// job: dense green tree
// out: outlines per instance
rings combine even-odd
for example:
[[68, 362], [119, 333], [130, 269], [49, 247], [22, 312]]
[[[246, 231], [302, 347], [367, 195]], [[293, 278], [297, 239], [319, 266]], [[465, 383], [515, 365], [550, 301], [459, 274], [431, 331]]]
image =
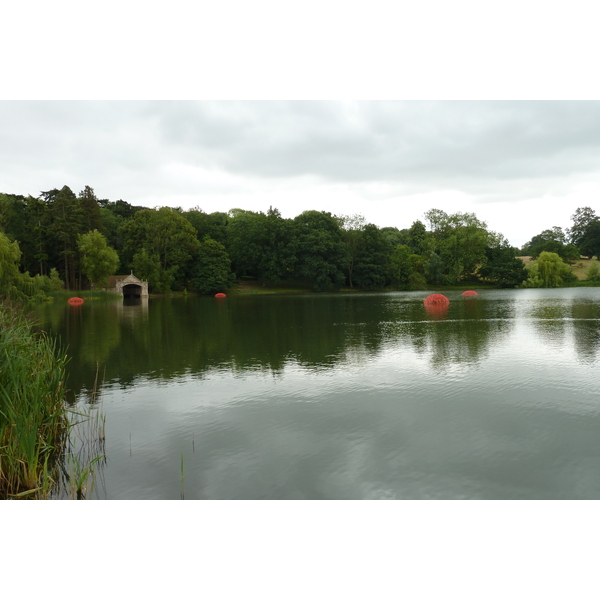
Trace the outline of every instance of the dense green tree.
[[39, 258], [47, 258], [44, 252], [39, 252], [40, 248], [45, 246], [46, 220], [43, 216], [45, 206], [43, 202], [34, 198], [11, 194], [0, 194], [0, 227], [12, 241], [18, 240], [21, 253], [21, 266], [23, 270], [35, 273], [43, 273], [44, 269]]
[[572, 227], [568, 230], [570, 243], [579, 247], [585, 234], [588, 226], [592, 221], [597, 221], [598, 218], [593, 209], [589, 207], [579, 207], [571, 217], [573, 223]]
[[528, 278], [524, 283], [524, 287], [558, 287], [567, 283], [577, 280], [576, 276], [572, 273], [568, 266], [557, 253], [547, 252], [542, 252], [529, 271]]
[[44, 276], [57, 265], [52, 265], [48, 266], [49, 253], [48, 240], [46, 235], [48, 220], [48, 209], [47, 205], [42, 198], [35, 198], [29, 195], [26, 199], [26, 207], [28, 216], [29, 230], [29, 237], [25, 237], [28, 243], [29, 251], [26, 255], [31, 257], [26, 264], [26, 269]]
[[166, 206], [155, 210], [147, 209], [137, 211], [133, 217], [122, 226], [126, 264], [130, 264], [137, 271], [142, 265], [150, 286], [161, 292], [167, 291], [172, 286], [185, 285], [185, 280], [192, 262], [193, 256], [200, 244], [197, 238], [195, 228], [177, 211]]
[[48, 192], [42, 192], [48, 205], [47, 215], [49, 220], [48, 232], [55, 245], [55, 251], [62, 260], [62, 273], [67, 289], [75, 289], [77, 285], [76, 273], [77, 267], [77, 239], [79, 234], [85, 232], [85, 226], [81, 206], [76, 196], [68, 186], [64, 186], [61, 190], [52, 190]]
[[413, 271], [410, 248], [407, 245], [399, 244], [395, 247], [390, 259], [390, 277], [393, 285], [403, 288], [408, 286], [409, 277]]
[[565, 258], [567, 252], [565, 249], [567, 245], [567, 237], [565, 233], [560, 227], [555, 226], [545, 230], [535, 236], [523, 246], [522, 253], [531, 257], [536, 258], [543, 252], [554, 252]]
[[106, 238], [96, 229], [88, 233], [80, 235], [78, 241], [78, 248], [81, 255], [81, 269], [84, 275], [86, 275], [94, 287], [108, 287], [108, 277], [115, 273], [119, 263], [118, 255], [116, 251], [107, 244]]
[[354, 281], [357, 286], [363, 289], [375, 289], [384, 287], [389, 281], [388, 275], [389, 267], [390, 246], [378, 228], [373, 224], [366, 224], [362, 230], [361, 235], [358, 254], [355, 259], [354, 264]]
[[[430, 250], [429, 258], [431, 278], [432, 283], [455, 282], [475, 276], [477, 270], [485, 264], [486, 257], [485, 252], [489, 242], [489, 233], [485, 222], [479, 221], [473, 213], [457, 213], [450, 215], [438, 209], [432, 209], [424, 215], [430, 226], [430, 233], [427, 239]], [[439, 259], [434, 257], [431, 251], [438, 255]]]
[[31, 277], [28, 272], [22, 273], [19, 269], [21, 254], [18, 242], [10, 240], [4, 233], [0, 232], [0, 298], [7, 298], [13, 301], [22, 302], [32, 300], [42, 300], [46, 298], [45, 293], [55, 288], [56, 284], [60, 284], [55, 270], [53, 270], [53, 278], [38, 275]]
[[440, 209], [431, 209], [426, 212], [424, 216], [429, 225], [429, 229], [434, 238], [439, 239], [445, 236], [450, 226], [450, 217], [446, 212]]
[[600, 256], [600, 220], [592, 220], [586, 225], [583, 235], [579, 240], [579, 247], [581, 254], [591, 259], [594, 256]]
[[193, 225], [197, 232], [197, 236], [199, 241], [203, 240], [206, 235], [210, 236], [214, 240], [227, 245], [227, 233], [229, 217], [226, 213], [218, 212], [207, 214], [198, 207], [192, 209], [183, 213], [183, 216]]
[[363, 215], [357, 214], [351, 215], [341, 215], [335, 217], [341, 230], [342, 230], [344, 242], [346, 246], [347, 256], [346, 268], [348, 283], [350, 287], [354, 287], [354, 269], [356, 261], [360, 254], [364, 236], [364, 230], [367, 223]]
[[412, 225], [408, 231], [408, 238], [407, 242], [412, 254], [422, 255], [426, 254], [428, 248], [427, 233], [425, 225], [419, 220], [416, 220]]
[[266, 283], [277, 283], [292, 272], [295, 258], [291, 242], [292, 222], [282, 219], [278, 210], [271, 207], [267, 214], [237, 209], [231, 209], [227, 232], [227, 249], [231, 257], [233, 268], [238, 275], [253, 276]]
[[445, 274], [446, 270], [442, 257], [434, 251], [430, 251], [428, 255], [425, 258], [425, 269], [427, 282], [431, 283], [435, 285], [439, 285], [447, 283], [447, 278]]
[[19, 212], [19, 205], [25, 204], [22, 202], [23, 196], [19, 197], [15, 195], [11, 194], [0, 193], [0, 230], [6, 233], [10, 237], [15, 228], [13, 223]]
[[135, 206], [121, 199], [120, 199], [115, 202], [107, 201], [101, 201], [101, 207], [107, 208], [116, 215], [121, 217], [126, 220], [132, 219], [134, 215], [141, 210], [149, 210], [149, 208], [140, 206]]
[[345, 280], [344, 268], [348, 259], [347, 251], [342, 232], [337, 221], [330, 213], [311, 210], [303, 212], [294, 219], [294, 240], [297, 261], [296, 266], [296, 272], [297, 276], [308, 281], [317, 292], [329, 289], [339, 289], [343, 284]]
[[101, 227], [101, 222], [100, 207], [96, 196], [93, 189], [89, 186], [85, 186], [78, 196], [79, 200], [83, 229], [87, 232], [94, 230], [99, 230]]
[[231, 262], [223, 244], [211, 239], [206, 235], [196, 253], [194, 265], [192, 273], [192, 284], [200, 293], [207, 294], [213, 294], [218, 292], [222, 292], [229, 288], [235, 281], [235, 276], [231, 271]]
[[481, 277], [501, 288], [516, 287], [522, 284], [527, 278], [527, 272], [525, 265], [521, 259], [515, 257], [515, 249], [509, 246], [508, 242], [486, 248], [486, 264], [480, 271]]
[[122, 227], [126, 221], [124, 218], [105, 207], [100, 207], [100, 221], [101, 225], [99, 229], [106, 239], [109, 246], [113, 247], [119, 254], [122, 251], [123, 245]]
[[140, 279], [148, 281], [150, 291], [157, 293], [164, 293], [171, 290], [175, 280], [173, 268], [165, 269], [162, 267], [159, 255], [155, 253], [151, 253], [147, 248], [142, 248], [135, 253], [131, 262], [131, 268]]
[[269, 283], [276, 283], [288, 277], [293, 271], [296, 260], [293, 244], [291, 242], [293, 235], [293, 222], [289, 219], [283, 219], [279, 211], [270, 207], [266, 216], [266, 238], [264, 248], [264, 253], [259, 265], [259, 278]]
[[523, 246], [522, 253], [530, 256], [535, 259], [543, 252], [549, 252], [558, 254], [566, 262], [574, 262], [580, 257], [580, 251], [575, 245], [567, 243], [567, 235], [561, 228], [556, 226], [541, 232]]
[[21, 252], [17, 241], [11, 241], [4, 233], [0, 232], [0, 295], [13, 296], [18, 292], [18, 282], [20, 274], [19, 268], [19, 264]]
[[392, 285], [400, 289], [412, 290], [423, 289], [427, 283], [424, 274], [425, 259], [421, 256], [416, 254], [411, 254], [411, 249], [406, 245], [397, 245], [391, 256], [390, 263], [390, 273]]
[[408, 234], [409, 230], [406, 229], [400, 230], [396, 227], [384, 227], [380, 229], [380, 230], [384, 238], [392, 249], [399, 245], [408, 245]]

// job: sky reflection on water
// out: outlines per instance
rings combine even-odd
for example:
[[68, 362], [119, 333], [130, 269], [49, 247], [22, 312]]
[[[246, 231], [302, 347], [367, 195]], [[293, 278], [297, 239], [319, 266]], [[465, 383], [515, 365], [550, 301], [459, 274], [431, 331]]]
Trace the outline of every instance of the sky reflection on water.
[[[67, 338], [74, 353], [72, 377], [83, 403], [97, 362], [107, 371], [100, 401], [106, 414], [107, 456], [104, 497], [111, 498], [179, 498], [182, 455], [185, 463], [185, 498], [339, 498], [600, 498], [600, 420], [596, 378], [599, 345], [600, 293], [591, 287], [568, 290], [492, 290], [465, 301], [452, 295], [447, 317], [428, 319], [418, 293], [236, 298], [217, 308], [209, 299], [152, 299], [144, 312], [121, 311], [110, 304], [93, 307], [73, 320], [67, 311], [47, 316], [54, 330]], [[99, 347], [95, 345], [101, 331], [107, 333]]]

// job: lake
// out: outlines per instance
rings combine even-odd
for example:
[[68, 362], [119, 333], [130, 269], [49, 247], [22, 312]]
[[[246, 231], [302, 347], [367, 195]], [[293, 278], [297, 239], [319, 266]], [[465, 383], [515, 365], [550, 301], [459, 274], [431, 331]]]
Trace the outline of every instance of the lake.
[[232, 296], [224, 299], [189, 296], [132, 300], [88, 301], [76, 308], [60, 300], [37, 311], [42, 328], [59, 337], [70, 353], [69, 385], [73, 392], [75, 409], [104, 417], [104, 441], [95, 445], [106, 455], [97, 465], [94, 499], [305, 499], [600, 499], [600, 395], [597, 388], [600, 351], [600, 288], [567, 288], [563, 289], [485, 290], [472, 299], [451, 291], [448, 310], [428, 312], [422, 303], [428, 292]]

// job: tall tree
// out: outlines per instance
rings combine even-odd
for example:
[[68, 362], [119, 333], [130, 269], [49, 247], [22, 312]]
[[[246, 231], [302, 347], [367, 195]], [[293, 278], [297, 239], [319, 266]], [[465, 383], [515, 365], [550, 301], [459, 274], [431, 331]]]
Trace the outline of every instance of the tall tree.
[[591, 259], [594, 255], [600, 258], [600, 220], [596, 219], [589, 222], [586, 227], [583, 235], [579, 240], [579, 246], [581, 253]]
[[416, 220], [412, 225], [408, 231], [407, 242], [412, 254], [422, 255], [426, 254], [428, 248], [427, 237], [427, 232], [424, 224], [420, 220]]
[[93, 189], [89, 186], [85, 186], [84, 190], [81, 191], [78, 197], [79, 199], [81, 214], [83, 228], [87, 231], [99, 230], [101, 227], [101, 220], [100, 207], [96, 196]]
[[347, 253], [347, 262], [346, 266], [348, 282], [350, 287], [354, 286], [353, 279], [355, 264], [361, 252], [364, 240], [364, 231], [367, 224], [364, 216], [357, 214], [351, 215], [343, 215], [335, 217], [341, 230], [343, 231], [343, 238], [346, 245]]
[[222, 292], [230, 287], [235, 282], [235, 277], [231, 271], [231, 262], [227, 253], [223, 245], [206, 235], [196, 253], [192, 273], [192, 283], [200, 293], [207, 294]]
[[521, 259], [515, 257], [515, 249], [511, 247], [506, 239], [500, 235], [496, 234], [492, 236], [493, 242], [486, 249], [486, 264], [481, 268], [480, 273], [481, 277], [501, 288], [517, 287], [527, 279], [527, 272], [525, 265]]
[[355, 259], [354, 274], [354, 279], [357, 286], [363, 289], [374, 289], [381, 288], [388, 284], [389, 262], [391, 248], [379, 229], [373, 224], [368, 224], [364, 226], [360, 240], [359, 251]]
[[567, 244], [567, 236], [564, 230], [559, 227], [555, 226], [541, 232], [524, 245], [522, 250], [525, 255], [529, 255], [533, 258], [537, 258], [542, 252], [548, 252], [555, 253], [565, 260], [573, 260], [578, 258], [579, 254], [577, 248], [573, 245]]
[[[155, 263], [153, 267], [159, 273], [154, 287], [160, 287], [155, 291], [167, 291], [171, 285], [184, 285], [195, 252], [200, 244], [197, 238], [195, 228], [176, 210], [165, 206], [155, 210], [146, 209], [136, 212], [133, 218], [123, 225], [122, 232], [124, 239], [124, 252], [126, 256], [126, 264], [141, 266], [142, 262], [148, 266], [151, 262]], [[136, 254], [143, 253], [135, 260]]]
[[183, 216], [193, 225], [197, 232], [198, 239], [202, 241], [207, 234], [210, 238], [223, 244], [227, 244], [227, 228], [229, 217], [226, 213], [218, 212], [207, 214], [198, 207], [192, 209], [183, 213]]
[[303, 212], [294, 219], [294, 233], [297, 262], [296, 267], [296, 275], [310, 282], [316, 291], [322, 291], [328, 289], [339, 289], [343, 284], [345, 279], [344, 268], [348, 259], [347, 251], [342, 232], [336, 219], [330, 213], [311, 210]]
[[80, 235], [78, 241], [78, 248], [81, 255], [81, 269], [84, 275], [86, 275], [94, 287], [108, 287], [107, 279], [116, 272], [117, 267], [119, 263], [119, 259], [116, 251], [108, 245], [105, 238], [97, 229], [88, 233]]
[[590, 223], [599, 220], [594, 210], [589, 207], [581, 207], [576, 209], [575, 213], [571, 217], [573, 223], [572, 227], [568, 230], [569, 233], [570, 243], [580, 247], [581, 243], [587, 228]]
[[[430, 232], [426, 246], [430, 246], [430, 252], [428, 257], [430, 266], [429, 270], [433, 283], [441, 283], [444, 279], [450, 282], [455, 282], [474, 276], [477, 270], [485, 264], [486, 257], [485, 250], [488, 245], [489, 234], [486, 223], [478, 220], [474, 213], [457, 213], [449, 215], [438, 209], [432, 209], [424, 215], [430, 226]], [[432, 255], [437, 254], [439, 259]]]
[[234, 269], [238, 275], [246, 275], [253, 276], [266, 283], [276, 283], [287, 276], [292, 271], [295, 258], [290, 242], [292, 225], [290, 221], [282, 218], [278, 210], [271, 207], [267, 214], [237, 209], [231, 209], [227, 232], [227, 247], [231, 257]]
[[61, 190], [52, 190], [48, 192], [42, 192], [48, 205], [48, 216], [50, 221], [49, 232], [55, 242], [60, 258], [62, 256], [64, 281], [67, 289], [74, 289], [76, 284], [77, 240], [78, 234], [86, 232], [80, 204], [76, 196], [68, 186], [64, 186]]

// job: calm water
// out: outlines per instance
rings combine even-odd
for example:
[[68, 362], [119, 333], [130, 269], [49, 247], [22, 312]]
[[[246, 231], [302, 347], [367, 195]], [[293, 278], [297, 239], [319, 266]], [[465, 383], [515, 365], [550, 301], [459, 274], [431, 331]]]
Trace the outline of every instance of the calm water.
[[[77, 309], [61, 303], [44, 308], [40, 315], [44, 328], [60, 336], [72, 355], [69, 381], [81, 409], [93, 405], [106, 416], [106, 463], [100, 468], [94, 496], [104, 499], [179, 499], [183, 483], [185, 499], [533, 499], [600, 498], [600, 396], [597, 383], [600, 364], [600, 289], [578, 288], [554, 290], [489, 290], [470, 300], [451, 292], [447, 313], [427, 313], [423, 305], [424, 292], [343, 295], [241, 296], [219, 300], [212, 298], [160, 298], [129, 304], [125, 301], [87, 302]], [[97, 373], [101, 382], [97, 396], [92, 393]]]

